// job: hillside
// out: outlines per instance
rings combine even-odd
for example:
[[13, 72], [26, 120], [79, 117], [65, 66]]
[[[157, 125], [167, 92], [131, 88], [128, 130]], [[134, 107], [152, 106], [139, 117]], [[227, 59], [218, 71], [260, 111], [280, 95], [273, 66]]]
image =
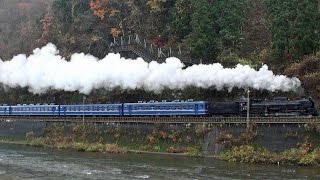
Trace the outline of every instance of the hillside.
[[[60, 55], [69, 59], [73, 53], [82, 52], [91, 54], [102, 59], [109, 51], [109, 46], [113, 39], [128, 34], [139, 34], [158, 47], [164, 48], [181, 46], [188, 47], [190, 58], [200, 59], [205, 63], [213, 63], [218, 62], [228, 67], [232, 67], [238, 63], [247, 64], [255, 68], [260, 68], [262, 63], [268, 64], [275, 73], [296, 76], [301, 80], [307, 96], [311, 96], [320, 102], [320, 36], [320, 1], [316, 0], [235, 0], [143, 0], [137, 1], [129, 0], [4, 0], [0, 2], [0, 57], [4, 60], [9, 60], [15, 55], [22, 53], [31, 54], [33, 49], [43, 46], [50, 42], [56, 45], [60, 51]], [[231, 92], [225, 91], [220, 92], [212, 88], [208, 89], [196, 89], [191, 87], [184, 90], [166, 90], [158, 94], [141, 90], [96, 90], [89, 95], [88, 101], [97, 102], [134, 101], [144, 99], [169, 99], [182, 98], [229, 99], [235, 98], [245, 94], [244, 90], [236, 89]], [[26, 88], [13, 88], [3, 87], [0, 95], [1, 103], [40, 102], [51, 101], [68, 103], [73, 102], [81, 102], [83, 94], [51, 90], [47, 94], [37, 95], [30, 94]], [[255, 91], [253, 96], [266, 97], [278, 95], [285, 95], [297, 98], [296, 94], [290, 93]]]

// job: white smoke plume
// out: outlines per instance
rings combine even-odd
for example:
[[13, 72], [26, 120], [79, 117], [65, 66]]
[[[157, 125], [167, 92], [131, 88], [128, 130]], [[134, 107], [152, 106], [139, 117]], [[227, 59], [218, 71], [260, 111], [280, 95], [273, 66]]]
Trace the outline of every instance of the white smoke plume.
[[10, 87], [28, 87], [31, 92], [36, 93], [43, 93], [49, 89], [55, 89], [69, 91], [78, 91], [88, 94], [94, 89], [102, 88], [111, 89], [116, 87], [120, 87], [124, 89], [133, 89], [142, 88], [156, 92], [160, 92], [163, 88], [167, 87], [171, 89], [182, 89], [188, 86], [193, 86], [206, 88], [210, 87], [214, 87], [219, 90], [225, 88], [231, 89], [235, 87], [242, 88], [250, 88], [260, 90], [264, 89], [271, 91], [295, 91], [300, 87], [301, 83], [298, 78], [291, 78], [281, 75], [274, 75], [272, 71], [268, 70], [267, 65], [264, 65], [257, 71], [246, 65], [238, 65], [234, 68], [223, 68], [222, 64], [195, 65], [183, 69], [184, 66], [178, 58], [168, 58], [165, 63], [160, 64], [156, 62], [147, 63], [143, 59], [139, 58], [135, 60], [121, 58], [119, 54], [109, 54], [104, 58], [100, 60], [93, 56], [81, 53], [72, 55], [70, 62], [59, 56], [56, 46], [50, 43], [40, 49], [35, 49], [29, 57], [25, 55], [18, 55], [14, 57], [9, 61], [2, 61], [0, 58], [0, 82]]

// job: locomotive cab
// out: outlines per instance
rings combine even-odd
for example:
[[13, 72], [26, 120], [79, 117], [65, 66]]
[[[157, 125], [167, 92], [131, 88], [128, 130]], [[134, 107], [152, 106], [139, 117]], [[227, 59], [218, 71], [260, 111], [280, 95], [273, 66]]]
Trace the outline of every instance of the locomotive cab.
[[311, 97], [310, 96], [308, 100], [302, 100], [300, 101], [301, 105], [305, 108], [306, 114], [308, 114], [314, 116], [318, 116], [319, 114], [315, 106], [315, 104]]

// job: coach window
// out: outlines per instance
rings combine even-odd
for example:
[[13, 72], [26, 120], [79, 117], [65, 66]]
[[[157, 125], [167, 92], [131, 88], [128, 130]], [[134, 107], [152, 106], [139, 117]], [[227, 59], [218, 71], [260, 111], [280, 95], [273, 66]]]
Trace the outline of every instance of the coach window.
[[186, 109], [186, 105], [182, 105], [182, 109]]
[[189, 105], [189, 109], [193, 109], [193, 105]]

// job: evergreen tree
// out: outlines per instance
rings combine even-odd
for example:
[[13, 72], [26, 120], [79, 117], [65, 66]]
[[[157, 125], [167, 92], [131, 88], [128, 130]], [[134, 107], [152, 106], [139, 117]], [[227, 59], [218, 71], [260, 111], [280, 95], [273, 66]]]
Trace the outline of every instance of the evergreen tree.
[[219, 0], [215, 1], [212, 7], [212, 17], [214, 22], [214, 26], [216, 31], [219, 36], [219, 41], [222, 46], [222, 48], [230, 48], [235, 49], [239, 41], [243, 38], [242, 29], [243, 26], [246, 20], [246, 12], [248, 4], [247, 0], [236, 0], [238, 1], [230, 0]]
[[191, 3], [193, 8], [193, 12], [191, 16], [191, 22], [192, 32], [187, 36], [187, 40], [190, 44], [192, 49], [192, 55], [197, 58], [200, 58], [207, 61], [211, 61], [216, 58], [217, 53], [216, 48], [216, 41], [215, 41], [217, 36], [215, 32], [213, 27], [214, 23], [211, 17], [210, 8], [211, 7], [207, 0], [191, 0]]
[[177, 0], [170, 12], [170, 18], [169, 27], [168, 31], [172, 33], [177, 36], [180, 40], [185, 38], [188, 34], [190, 34], [192, 30], [191, 25], [191, 17], [193, 13], [193, 9], [192, 7], [191, 0]]
[[320, 18], [320, 12], [318, 8], [319, 0], [285, 0], [281, 1], [275, 0], [266, 0], [267, 4], [272, 36], [273, 44], [273, 55], [275, 59], [283, 59], [296, 60], [300, 58], [304, 55], [312, 53], [319, 50], [319, 40]]

